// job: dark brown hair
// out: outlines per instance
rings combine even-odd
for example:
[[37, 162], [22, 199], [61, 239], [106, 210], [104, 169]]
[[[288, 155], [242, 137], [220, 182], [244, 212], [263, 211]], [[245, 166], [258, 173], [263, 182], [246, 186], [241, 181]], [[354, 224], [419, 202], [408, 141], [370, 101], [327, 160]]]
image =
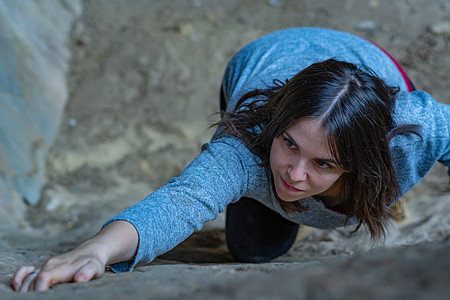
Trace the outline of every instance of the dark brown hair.
[[[313, 64], [300, 72], [291, 79], [284, 81], [274, 80], [274, 86], [249, 92], [240, 99], [233, 112], [223, 112], [223, 118], [217, 125], [226, 127], [227, 132], [241, 139], [252, 152], [261, 158], [264, 164], [269, 167], [270, 150], [273, 140], [281, 135], [298, 119], [304, 117], [313, 117], [320, 120], [327, 137], [332, 156], [346, 172], [338, 179], [341, 187], [341, 194], [350, 210], [347, 217], [356, 216], [358, 220], [357, 231], [364, 222], [368, 228], [373, 240], [385, 238], [385, 228], [389, 220], [390, 205], [401, 196], [400, 188], [396, 179], [389, 149], [389, 142], [395, 135], [407, 133], [418, 134], [418, 126], [406, 124], [394, 124], [392, 115], [398, 89], [387, 85], [370, 70], [346, 62], [329, 59], [325, 61]], [[278, 199], [285, 211], [303, 211], [308, 208], [303, 207], [299, 201], [288, 203]]]

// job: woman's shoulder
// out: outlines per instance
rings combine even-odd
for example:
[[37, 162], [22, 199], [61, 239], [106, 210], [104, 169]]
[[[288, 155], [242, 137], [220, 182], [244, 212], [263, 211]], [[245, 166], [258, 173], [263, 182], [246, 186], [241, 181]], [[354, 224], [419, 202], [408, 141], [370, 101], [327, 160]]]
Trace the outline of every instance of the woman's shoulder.
[[420, 136], [413, 134], [401, 134], [394, 137], [390, 143], [392, 159], [396, 170], [397, 179], [404, 194], [422, 179], [438, 160], [439, 161], [450, 168], [450, 105], [437, 102], [432, 96], [425, 92], [421, 91], [416, 91], [411, 93], [404, 92], [400, 94], [397, 100], [394, 115], [394, 120], [397, 125], [411, 124], [418, 125]]
[[413, 124], [418, 125], [421, 127], [420, 131], [424, 138], [427, 137], [432, 137], [441, 138], [450, 137], [450, 105], [438, 102], [429, 93], [422, 91], [415, 91], [410, 93], [406, 92], [401, 92], [397, 99], [394, 114], [394, 122], [399, 125], [404, 124]]
[[395, 64], [385, 53], [372, 43], [360, 37], [350, 33], [330, 29], [310, 27], [301, 27], [284, 29], [263, 35], [245, 46], [234, 55], [227, 66], [222, 83], [225, 96], [231, 104], [236, 103], [245, 93], [255, 89], [262, 89], [272, 86], [274, 80], [285, 81], [312, 64], [332, 58], [351, 63], [371, 69], [389, 85], [400, 86], [404, 85], [404, 81]]
[[219, 127], [211, 139], [210, 143], [205, 143], [202, 147], [202, 151], [213, 151], [216, 156], [228, 157], [228, 159], [237, 159], [241, 161], [246, 165], [251, 166], [257, 166], [261, 165], [262, 161], [259, 157], [250, 151], [243, 141], [238, 138], [223, 131], [223, 128]]

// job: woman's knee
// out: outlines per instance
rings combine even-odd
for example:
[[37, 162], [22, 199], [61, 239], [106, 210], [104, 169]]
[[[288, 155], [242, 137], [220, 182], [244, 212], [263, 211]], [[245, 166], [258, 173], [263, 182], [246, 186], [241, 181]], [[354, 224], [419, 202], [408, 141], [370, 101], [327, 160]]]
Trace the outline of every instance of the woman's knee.
[[254, 263], [268, 262], [286, 253], [290, 248], [294, 242], [298, 231], [299, 225], [285, 219], [276, 212], [268, 208], [254, 199], [248, 198], [242, 198], [241, 200], [228, 206], [226, 214], [226, 238], [229, 251], [236, 261]]

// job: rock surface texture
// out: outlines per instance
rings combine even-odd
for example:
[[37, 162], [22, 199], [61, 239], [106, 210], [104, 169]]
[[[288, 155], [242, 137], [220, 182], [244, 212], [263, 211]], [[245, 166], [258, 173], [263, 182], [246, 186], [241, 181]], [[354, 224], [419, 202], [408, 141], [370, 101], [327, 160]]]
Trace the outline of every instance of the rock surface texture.
[[16, 217], [23, 217], [23, 199], [32, 205], [38, 203], [45, 180], [45, 169], [47, 153], [58, 131], [64, 108], [68, 95], [66, 76], [69, 67], [70, 49], [66, 46], [74, 18], [81, 14], [81, 2], [77, 0], [73, 1], [25, 1], [3, 0], [0, 4], [0, 151], [0, 202], [2, 209], [0, 213], [0, 222], [3, 224], [16, 222]]
[[[83, 14], [73, 22], [69, 42], [72, 58], [67, 78], [69, 95], [59, 133], [48, 155], [45, 184], [40, 205], [21, 208], [25, 215], [13, 218], [14, 226], [0, 227], [0, 299], [60, 299], [65, 297], [91, 299], [121, 299], [127, 297], [145, 299], [448, 299], [450, 294], [450, 190], [445, 168], [437, 166], [404, 198], [411, 217], [404, 223], [393, 222], [385, 243], [372, 245], [364, 228], [352, 235], [352, 228], [329, 230], [313, 229], [285, 255], [268, 264], [235, 264], [226, 250], [222, 216], [150, 265], [138, 267], [135, 272], [123, 274], [106, 273], [103, 277], [88, 283], [57, 285], [48, 292], [23, 295], [14, 293], [9, 285], [13, 272], [22, 264], [39, 264], [49, 257], [66, 251], [97, 231], [108, 218], [144, 197], [181, 171], [214, 132], [207, 127], [217, 120], [218, 94], [222, 73], [228, 60], [242, 46], [261, 35], [278, 29], [296, 26], [320, 26], [351, 32], [373, 40], [386, 49], [402, 64], [418, 89], [428, 91], [440, 102], [449, 103], [448, 89], [450, 60], [449, 1], [403, 0], [340, 1], [284, 0], [275, 1], [237, 0], [222, 1], [182, 0], [163, 1], [155, 0], [83, 0]], [[45, 3], [41, 13], [48, 12], [48, 20], [63, 17], [52, 10], [59, 7], [70, 20], [80, 11], [72, 7], [73, 1], [0, 1], [0, 14], [6, 4], [21, 6], [15, 3]], [[20, 113], [27, 117], [28, 111], [53, 112], [42, 122], [56, 129], [58, 111], [64, 102], [49, 103], [46, 110], [23, 103]], [[61, 54], [50, 59], [61, 67], [68, 59], [69, 51], [46, 48]], [[44, 81], [51, 86], [46, 92], [63, 92], [54, 88], [65, 79], [63, 71], [54, 81]], [[69, 23], [51, 28], [51, 32], [61, 30], [57, 45], [63, 45], [63, 32], [70, 30]], [[30, 72], [41, 72], [43, 61], [37, 58]], [[10, 130], [18, 130], [30, 121], [23, 117]], [[0, 58], [1, 69], [19, 54], [9, 49], [12, 53], [6, 62]], [[13, 78], [0, 79], [1, 94]], [[12, 181], [0, 181], [0, 193], [4, 193], [2, 185], [11, 185]], [[2, 106], [0, 123], [3, 135], [4, 110]], [[43, 47], [42, 38], [29, 40]], [[0, 15], [0, 24], [3, 29], [6, 17]], [[1, 30], [0, 43], [4, 42], [5, 33]], [[38, 130], [41, 125], [37, 122], [32, 130]]]

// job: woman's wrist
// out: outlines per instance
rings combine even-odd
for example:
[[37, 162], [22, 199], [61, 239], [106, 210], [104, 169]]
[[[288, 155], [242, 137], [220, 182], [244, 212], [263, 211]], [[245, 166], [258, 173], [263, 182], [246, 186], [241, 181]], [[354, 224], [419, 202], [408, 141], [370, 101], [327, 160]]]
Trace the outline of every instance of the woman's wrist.
[[95, 235], [81, 244], [73, 251], [80, 251], [94, 254], [105, 266], [113, 263], [132, 260], [137, 250], [139, 240], [137, 231], [133, 225], [125, 221], [115, 221], [110, 223]]

